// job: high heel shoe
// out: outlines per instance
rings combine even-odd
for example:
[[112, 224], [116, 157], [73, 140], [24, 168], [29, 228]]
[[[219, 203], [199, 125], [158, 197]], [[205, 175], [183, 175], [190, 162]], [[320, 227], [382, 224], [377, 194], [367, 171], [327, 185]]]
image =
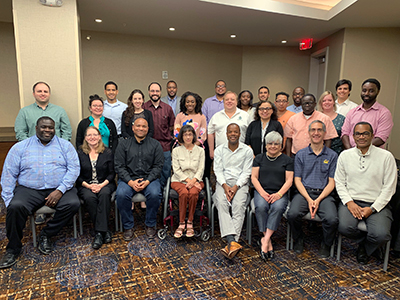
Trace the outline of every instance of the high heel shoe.
[[260, 254], [260, 256], [262, 260], [267, 261], [268, 259], [268, 252], [263, 252], [261, 249]]
[[273, 259], [275, 255], [274, 250], [271, 250], [266, 253], [267, 257], [268, 260], [272, 260]]

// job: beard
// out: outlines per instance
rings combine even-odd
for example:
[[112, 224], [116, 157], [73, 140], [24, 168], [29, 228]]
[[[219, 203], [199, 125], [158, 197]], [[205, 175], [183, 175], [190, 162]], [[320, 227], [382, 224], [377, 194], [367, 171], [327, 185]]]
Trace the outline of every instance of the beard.
[[155, 102], [159, 101], [161, 97], [157, 95], [154, 95], [149, 98], [154, 102]]

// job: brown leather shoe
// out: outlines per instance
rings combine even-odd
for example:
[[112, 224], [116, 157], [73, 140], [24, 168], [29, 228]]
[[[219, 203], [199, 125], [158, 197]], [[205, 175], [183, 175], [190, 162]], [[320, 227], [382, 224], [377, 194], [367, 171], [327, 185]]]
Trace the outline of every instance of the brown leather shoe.
[[229, 246], [228, 258], [231, 259], [233, 259], [238, 252], [243, 248], [240, 244], [234, 241], [232, 241]]
[[150, 227], [146, 226], [145, 228], [145, 232], [149, 239], [150, 238], [154, 238], [156, 236], [157, 232], [156, 227]]
[[229, 258], [229, 253], [228, 244], [227, 246], [221, 249], [220, 250], [221, 254], [222, 254], [227, 258]]
[[130, 228], [132, 229], [128, 229], [124, 231], [123, 235], [123, 239], [126, 241], [131, 241], [134, 237], [134, 228]]

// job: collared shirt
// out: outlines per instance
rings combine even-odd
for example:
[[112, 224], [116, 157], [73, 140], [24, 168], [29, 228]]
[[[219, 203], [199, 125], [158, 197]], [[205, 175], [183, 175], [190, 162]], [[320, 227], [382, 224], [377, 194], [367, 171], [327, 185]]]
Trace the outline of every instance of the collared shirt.
[[377, 102], [376, 102], [367, 110], [364, 109], [362, 104], [351, 110], [347, 115], [344, 123], [342, 129], [342, 137], [345, 135], [349, 136], [351, 148], [356, 146], [353, 136], [353, 131], [354, 127], [357, 123], [362, 121], [370, 123], [373, 129], [375, 137], [379, 137], [383, 140], [384, 144], [379, 147], [385, 148], [385, 143], [391, 132], [393, 125], [392, 115], [388, 109], [384, 106]]
[[69, 141], [72, 135], [72, 131], [69, 119], [66, 112], [62, 107], [49, 103], [44, 110], [36, 103], [36, 102], [32, 104], [21, 109], [16, 117], [14, 129], [15, 131], [17, 140], [20, 141], [24, 140], [32, 136], [36, 135], [36, 123], [39, 118], [43, 116], [47, 116], [53, 119], [55, 123], [55, 135]]
[[250, 147], [240, 142], [238, 147], [235, 151], [231, 151], [228, 146], [228, 142], [227, 142], [220, 146], [215, 149], [214, 158], [214, 170], [217, 182], [222, 186], [225, 182], [229, 185], [235, 184], [240, 187], [247, 185], [252, 171], [253, 157], [253, 152]]
[[234, 114], [230, 119], [227, 115], [224, 110], [217, 112], [211, 119], [208, 125], [208, 133], [211, 134], [215, 133], [215, 148], [227, 142], [226, 129], [229, 124], [234, 123], [238, 124], [240, 128], [240, 142], [244, 143], [245, 141], [246, 133], [249, 121], [249, 117], [246, 112], [238, 108], [237, 107]]
[[277, 119], [281, 124], [283, 129], [284, 129], [286, 125], [288, 120], [293, 116], [297, 114], [291, 111], [287, 110], [286, 111], [282, 116]]
[[363, 201], [368, 203], [372, 203], [371, 207], [375, 208], [378, 212], [384, 208], [390, 200], [396, 189], [397, 181], [397, 168], [395, 160], [392, 154], [388, 151], [371, 145], [367, 152], [363, 155], [358, 148], [353, 148], [343, 151], [339, 157], [335, 174], [336, 189], [343, 204], [353, 200]]
[[127, 183], [131, 180], [142, 178], [151, 182], [160, 177], [164, 162], [164, 156], [162, 148], [159, 142], [156, 140], [147, 136], [144, 140], [138, 142], [135, 137], [130, 137], [121, 141], [116, 150], [114, 157], [115, 170], [121, 180]]
[[224, 109], [224, 105], [223, 101], [219, 101], [216, 96], [217, 95], [215, 95], [211, 97], [206, 99], [203, 104], [202, 109], [202, 114], [204, 114], [206, 116], [207, 124], [208, 125], [210, 121], [214, 114]]
[[154, 129], [154, 133], [153, 138], [159, 141], [162, 147], [164, 152], [171, 150], [172, 130], [170, 128], [174, 128], [175, 116], [171, 107], [160, 100], [157, 108], [153, 105], [152, 99], [144, 103], [143, 108], [148, 110], [152, 112], [153, 117]]
[[300, 105], [301, 106], [296, 106], [293, 104], [289, 106], [288, 105], [287, 110], [295, 113], [297, 113], [295, 114], [302, 112], [303, 110], [302, 111], [302, 106]]
[[315, 189], [319, 189], [323, 190], [327, 185], [329, 181], [329, 178], [334, 178], [338, 156], [334, 151], [324, 146], [322, 151], [317, 156], [314, 152], [310, 145], [297, 153], [295, 157], [294, 172], [294, 177], [300, 177], [303, 184], [305, 188]]
[[301, 149], [306, 147], [311, 143], [308, 130], [309, 125], [315, 120], [320, 120], [325, 124], [326, 128], [325, 140], [334, 139], [332, 138], [339, 137], [332, 121], [329, 117], [322, 113], [318, 111], [314, 111], [310, 118], [306, 118], [303, 113], [297, 114], [291, 117], [288, 121], [284, 130], [284, 135], [288, 138], [292, 138], [292, 153], [297, 153]]
[[118, 135], [122, 134], [121, 133], [121, 123], [122, 113], [126, 110], [127, 106], [128, 105], [118, 100], [114, 103], [110, 103], [106, 100], [105, 102], [104, 100], [104, 105], [103, 116], [107, 117], [113, 121], [116, 127]]
[[346, 99], [342, 104], [339, 104], [338, 100], [335, 101], [336, 105], [336, 111], [337, 113], [342, 115], [346, 117], [347, 113], [352, 109], [357, 107], [359, 105], [355, 103], [354, 102], [349, 100], [350, 99]]
[[1, 195], [7, 207], [14, 196], [14, 190], [16, 183], [29, 188], [38, 190], [51, 189], [57, 189], [63, 193], [72, 188], [80, 172], [80, 166], [77, 153], [71, 143], [55, 136], [47, 145], [43, 145], [36, 135], [30, 138], [16, 144], [11, 148], [7, 155], [4, 165], [1, 178], [2, 191]]
[[205, 155], [204, 149], [194, 144], [193, 150], [189, 150], [184, 146], [180, 146], [173, 149], [172, 154], [172, 162], [173, 174], [170, 182], [179, 182], [186, 183], [185, 181], [188, 177], [189, 179], [196, 178], [199, 182], [203, 180], [202, 179], [204, 171]]
[[167, 96], [162, 97], [160, 100], [165, 103], [169, 105], [172, 109], [174, 113], [175, 117], [181, 112], [180, 110], [180, 106], [181, 98], [180, 96], [176, 96], [172, 99], [171, 99], [168, 94]]

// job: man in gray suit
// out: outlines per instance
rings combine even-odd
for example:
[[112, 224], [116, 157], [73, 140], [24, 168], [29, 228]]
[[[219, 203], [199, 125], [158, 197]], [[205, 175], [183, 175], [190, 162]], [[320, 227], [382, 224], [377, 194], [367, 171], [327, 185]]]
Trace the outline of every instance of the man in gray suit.
[[161, 101], [171, 106], [175, 116], [180, 113], [180, 103], [181, 97], [177, 96], [177, 85], [175, 81], [171, 80], [167, 82], [167, 91], [168, 95], [166, 96], [161, 98]]

